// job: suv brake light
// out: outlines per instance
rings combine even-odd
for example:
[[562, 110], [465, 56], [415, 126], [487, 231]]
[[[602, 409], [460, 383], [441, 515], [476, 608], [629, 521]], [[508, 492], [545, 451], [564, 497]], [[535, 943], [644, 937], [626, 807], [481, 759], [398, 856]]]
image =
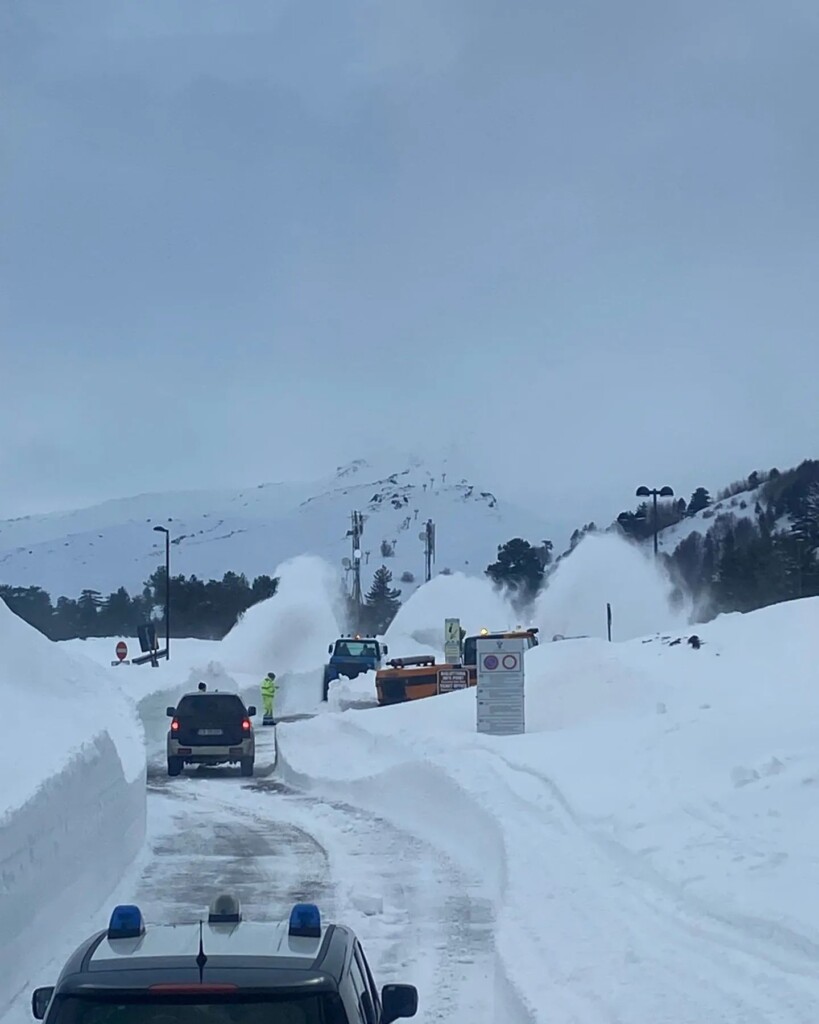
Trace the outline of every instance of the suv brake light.
[[174, 718], [171, 723], [170, 727], [172, 732], [177, 732], [179, 729], [179, 723], [178, 719]]
[[237, 991], [237, 986], [234, 984], [208, 984], [206, 983], [194, 985], [188, 984], [157, 984], [150, 986], [148, 990], [150, 994], [188, 994], [211, 993], [232, 993]]
[[242, 722], [242, 727], [245, 732], [250, 731], [251, 727], [251, 723], [249, 718], [245, 718]]

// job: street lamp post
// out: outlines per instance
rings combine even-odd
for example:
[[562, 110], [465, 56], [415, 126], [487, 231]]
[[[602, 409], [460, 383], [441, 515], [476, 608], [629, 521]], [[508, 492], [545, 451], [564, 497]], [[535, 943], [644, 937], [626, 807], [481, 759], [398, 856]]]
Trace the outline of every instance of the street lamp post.
[[169, 530], [162, 526], [155, 526], [153, 531], [164, 533], [165, 537], [165, 606], [164, 610], [166, 643], [166, 650], [165, 652], [166, 660], [170, 660], [170, 537]]
[[644, 486], [637, 488], [636, 497], [653, 497], [653, 535], [654, 555], [658, 556], [658, 530], [657, 503], [658, 497], [674, 497], [674, 490], [669, 486], [665, 486], [660, 489], [650, 489]]

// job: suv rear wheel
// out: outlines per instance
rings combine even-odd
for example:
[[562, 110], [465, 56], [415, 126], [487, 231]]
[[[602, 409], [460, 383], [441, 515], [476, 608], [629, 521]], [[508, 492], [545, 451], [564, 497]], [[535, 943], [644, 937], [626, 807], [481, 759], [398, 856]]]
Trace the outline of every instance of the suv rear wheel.
[[180, 775], [183, 769], [183, 759], [179, 757], [168, 757], [167, 766], [168, 775], [173, 777]]
[[242, 758], [240, 764], [240, 769], [242, 777], [252, 777], [254, 772], [254, 758]]

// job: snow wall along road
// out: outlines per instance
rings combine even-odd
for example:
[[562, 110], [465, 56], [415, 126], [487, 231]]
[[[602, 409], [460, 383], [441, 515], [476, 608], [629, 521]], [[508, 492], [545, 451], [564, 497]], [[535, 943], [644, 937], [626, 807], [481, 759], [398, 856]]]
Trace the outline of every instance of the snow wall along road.
[[146, 806], [144, 740], [134, 704], [123, 695], [101, 667], [84, 658], [71, 656], [20, 620], [0, 600], [0, 703], [5, 718], [0, 752], [0, 1015], [32, 980], [40, 964], [42, 950], [53, 946], [56, 921], [85, 919], [112, 893], [144, 842]]

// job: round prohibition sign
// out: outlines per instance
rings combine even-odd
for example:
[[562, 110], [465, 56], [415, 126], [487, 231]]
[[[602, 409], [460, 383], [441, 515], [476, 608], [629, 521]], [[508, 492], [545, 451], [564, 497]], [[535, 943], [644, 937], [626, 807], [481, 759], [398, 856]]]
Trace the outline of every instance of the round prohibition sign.
[[518, 660], [516, 655], [512, 654], [506, 654], [503, 658], [502, 663], [504, 668], [508, 670], [516, 669], [518, 666]]
[[484, 668], [491, 671], [497, 669], [499, 664], [498, 659], [495, 655], [489, 654], [484, 657]]

